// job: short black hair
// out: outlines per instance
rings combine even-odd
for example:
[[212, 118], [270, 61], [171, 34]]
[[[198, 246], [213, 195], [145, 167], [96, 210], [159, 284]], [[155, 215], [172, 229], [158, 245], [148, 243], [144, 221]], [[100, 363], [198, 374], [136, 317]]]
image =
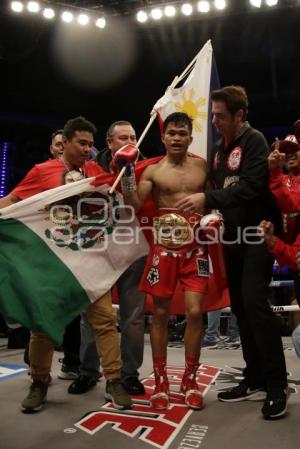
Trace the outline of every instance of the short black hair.
[[211, 100], [215, 102], [221, 102], [225, 103], [227, 109], [233, 116], [238, 110], [242, 109], [244, 113], [243, 118], [245, 121], [248, 113], [248, 100], [246, 91], [244, 87], [240, 86], [230, 85], [231, 86], [226, 86], [222, 88], [211, 92]]
[[63, 129], [59, 129], [55, 131], [54, 131], [51, 136], [51, 140], [53, 140], [57, 135], [65, 133], [64, 132], [64, 131]]
[[76, 131], [85, 131], [90, 132], [94, 137], [97, 131], [97, 130], [94, 124], [83, 117], [79, 116], [74, 118], [67, 121], [64, 127], [63, 131], [63, 135], [70, 141], [74, 135]]
[[109, 127], [107, 131], [106, 136], [107, 140], [109, 137], [110, 139], [113, 134], [114, 130], [116, 126], [131, 126], [133, 129], [133, 125], [128, 121], [124, 120], [118, 120], [120, 121], [113, 122]]
[[163, 133], [165, 132], [167, 127], [170, 123], [174, 123], [176, 125], [185, 125], [188, 127], [190, 134], [192, 134], [193, 126], [193, 122], [192, 118], [185, 113], [183, 112], [174, 112], [167, 116], [163, 124]]

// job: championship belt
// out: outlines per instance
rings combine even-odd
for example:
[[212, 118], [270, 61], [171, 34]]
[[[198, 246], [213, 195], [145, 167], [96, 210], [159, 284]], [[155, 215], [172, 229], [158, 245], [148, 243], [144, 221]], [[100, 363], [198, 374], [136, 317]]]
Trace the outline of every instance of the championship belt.
[[194, 229], [199, 223], [202, 216], [198, 214], [190, 215], [186, 215], [174, 208], [171, 209], [167, 208], [162, 208], [158, 210], [158, 216], [154, 217], [153, 222], [154, 243], [160, 245], [165, 248], [176, 251], [176, 250], [183, 249], [187, 251], [196, 247], [196, 243], [194, 237]]

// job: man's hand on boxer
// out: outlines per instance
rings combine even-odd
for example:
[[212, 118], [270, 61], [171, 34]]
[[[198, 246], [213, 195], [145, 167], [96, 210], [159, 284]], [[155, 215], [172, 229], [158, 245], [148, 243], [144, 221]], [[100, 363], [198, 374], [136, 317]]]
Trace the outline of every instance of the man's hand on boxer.
[[196, 194], [189, 195], [179, 201], [175, 204], [175, 207], [182, 211], [186, 213], [201, 213], [203, 210], [205, 206], [205, 194], [203, 193], [194, 193]]

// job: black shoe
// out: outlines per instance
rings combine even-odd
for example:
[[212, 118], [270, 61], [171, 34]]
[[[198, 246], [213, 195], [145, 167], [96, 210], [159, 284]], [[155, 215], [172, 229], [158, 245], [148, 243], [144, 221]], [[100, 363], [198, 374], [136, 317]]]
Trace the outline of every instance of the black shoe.
[[262, 408], [262, 413], [265, 419], [277, 419], [282, 417], [286, 414], [287, 410], [287, 405], [288, 393], [287, 389], [285, 389], [278, 387], [274, 387], [269, 389], [268, 388], [267, 397]]
[[143, 395], [145, 394], [145, 390], [144, 386], [137, 377], [129, 377], [122, 380], [122, 382], [124, 387], [128, 394], [133, 395]]
[[96, 380], [90, 377], [83, 375], [79, 375], [77, 379], [69, 385], [68, 389], [68, 393], [73, 394], [82, 394], [88, 391], [92, 388], [96, 386]]
[[218, 400], [226, 402], [237, 402], [245, 400], [257, 400], [257, 401], [266, 399], [266, 392], [263, 387], [249, 387], [249, 385], [244, 379], [236, 386], [228, 390], [220, 392], [218, 395]]

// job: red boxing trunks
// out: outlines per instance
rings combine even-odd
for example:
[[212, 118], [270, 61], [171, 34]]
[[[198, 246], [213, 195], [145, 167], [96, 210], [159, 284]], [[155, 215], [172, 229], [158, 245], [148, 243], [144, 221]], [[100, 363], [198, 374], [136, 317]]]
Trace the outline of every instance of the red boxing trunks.
[[160, 209], [157, 217], [155, 217], [153, 222], [154, 240], [155, 244], [150, 251], [140, 285], [140, 290], [153, 296], [169, 298], [173, 296], [178, 281], [185, 291], [192, 291], [206, 293], [209, 274], [209, 267], [207, 253], [207, 248], [198, 244], [195, 238], [195, 230], [199, 223], [201, 216], [197, 214], [191, 216], [187, 216], [183, 214], [176, 209]]

